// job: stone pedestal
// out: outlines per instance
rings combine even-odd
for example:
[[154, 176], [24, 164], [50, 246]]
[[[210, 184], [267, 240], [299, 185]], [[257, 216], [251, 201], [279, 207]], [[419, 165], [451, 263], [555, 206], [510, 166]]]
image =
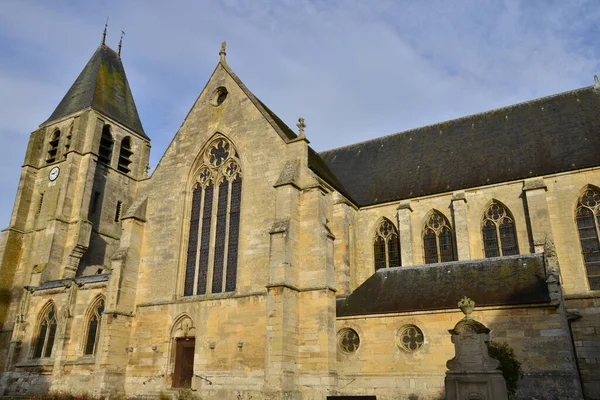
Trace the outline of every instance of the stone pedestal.
[[489, 356], [487, 345], [490, 330], [482, 324], [470, 318], [470, 313], [474, 306], [474, 302], [465, 298], [458, 304], [466, 315], [450, 332], [455, 348], [455, 357], [447, 362], [447, 370], [445, 380], [446, 400], [507, 400], [507, 393], [505, 381], [501, 372], [497, 369], [499, 362]]

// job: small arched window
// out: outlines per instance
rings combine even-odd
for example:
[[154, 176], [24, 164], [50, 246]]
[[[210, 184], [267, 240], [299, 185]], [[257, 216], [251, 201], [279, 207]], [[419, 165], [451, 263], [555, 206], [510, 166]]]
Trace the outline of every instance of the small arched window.
[[579, 199], [576, 212], [576, 221], [579, 234], [581, 247], [590, 290], [600, 290], [600, 244], [599, 240], [600, 234], [600, 193], [596, 189], [588, 188], [585, 192]]
[[121, 142], [118, 164], [118, 170], [127, 174], [131, 171], [131, 165], [132, 161], [131, 159], [133, 154], [132, 150], [131, 139], [130, 137], [125, 137]]
[[50, 139], [49, 144], [47, 157], [46, 162], [49, 163], [53, 163], [56, 161], [58, 149], [61, 133], [61, 131], [57, 129], [53, 133]]
[[88, 320], [86, 338], [84, 352], [85, 355], [94, 355], [96, 352], [97, 345], [100, 331], [99, 328], [102, 316], [104, 309], [104, 301], [105, 300], [101, 299], [95, 303], [90, 311]]
[[507, 208], [497, 202], [493, 202], [488, 208], [483, 216], [482, 227], [482, 232], [484, 247], [485, 258], [503, 256], [516, 255], [519, 253], [514, 222], [514, 219]]
[[429, 217], [425, 225], [423, 235], [423, 241], [425, 261], [426, 264], [433, 263], [455, 261], [453, 234], [448, 221], [441, 213], [434, 211]]
[[44, 308], [40, 314], [40, 319], [35, 342], [35, 347], [33, 356], [34, 358], [49, 357], [51, 356], [57, 327], [56, 314], [54, 305], [51, 303]]
[[98, 158], [99, 162], [106, 165], [110, 165], [112, 156], [113, 145], [114, 141], [112, 136], [110, 132], [110, 125], [104, 125], [102, 131], [102, 135], [101, 137]]
[[237, 275], [238, 241], [240, 221], [242, 178], [239, 156], [232, 143], [222, 137], [212, 141], [203, 155], [203, 163], [198, 171], [194, 188], [192, 192], [187, 255], [184, 283], [184, 296], [235, 291]]
[[392, 222], [386, 219], [383, 219], [377, 228], [374, 240], [374, 258], [375, 270], [390, 267], [397, 267], [401, 265], [400, 258], [400, 249], [398, 232]]

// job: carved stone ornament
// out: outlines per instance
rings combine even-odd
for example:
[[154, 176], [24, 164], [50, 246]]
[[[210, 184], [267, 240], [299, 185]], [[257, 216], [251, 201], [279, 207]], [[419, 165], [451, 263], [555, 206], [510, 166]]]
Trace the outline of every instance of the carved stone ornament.
[[465, 319], [469, 320], [471, 319], [470, 315], [472, 312], [475, 306], [475, 302], [467, 297], [465, 296], [458, 302], [458, 306], [465, 315]]

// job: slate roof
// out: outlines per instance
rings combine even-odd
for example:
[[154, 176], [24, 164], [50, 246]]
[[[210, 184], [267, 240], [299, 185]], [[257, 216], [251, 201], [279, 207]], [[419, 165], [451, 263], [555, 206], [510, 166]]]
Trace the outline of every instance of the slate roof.
[[121, 60], [117, 53], [106, 45], [101, 44], [52, 114], [44, 124], [64, 117], [90, 107], [134, 131], [144, 138], [149, 140], [143, 129], [126, 76]]
[[359, 206], [364, 206], [502, 182], [596, 166], [600, 165], [600, 94], [592, 86], [478, 114], [415, 129], [320, 153], [322, 158]]
[[450, 309], [458, 309], [457, 302], [464, 296], [471, 298], [479, 306], [512, 305], [550, 303], [543, 254], [533, 254], [434, 264], [420, 266], [388, 268], [380, 269], [347, 297], [337, 298], [337, 316], [364, 315], [403, 312]]

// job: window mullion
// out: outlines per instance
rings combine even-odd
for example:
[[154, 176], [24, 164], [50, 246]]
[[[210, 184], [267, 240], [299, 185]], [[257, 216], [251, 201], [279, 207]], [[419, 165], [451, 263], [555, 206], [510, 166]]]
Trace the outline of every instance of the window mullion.
[[48, 343], [49, 334], [51, 330], [51, 321], [50, 321], [47, 319], [46, 318], [48, 328], [46, 330], [44, 340], [44, 344], [42, 349], [41, 358], [44, 358], [46, 353], [46, 350]]
[[385, 256], [385, 264], [386, 268], [389, 268], [389, 253], [388, 240], [385, 238], [383, 238], [384, 242], [385, 253], [384, 258]]
[[437, 255], [437, 262], [440, 263], [441, 261], [441, 253], [439, 236], [439, 232], [435, 232], [436, 241]]
[[[497, 243], [498, 251], [499, 256], [503, 256], [502, 245], [501, 241], [501, 237], [499, 227], [499, 223], [494, 222], [494, 223], [496, 230]], [[502, 220], [498, 221], [501, 222]]]
[[228, 191], [227, 204], [225, 218], [225, 234], [223, 256], [223, 261], [222, 288], [222, 292], [226, 292], [226, 285], [228, 252], [229, 248], [228, 244], [229, 242], [229, 230], [231, 211], [232, 184], [233, 180], [228, 180]]

